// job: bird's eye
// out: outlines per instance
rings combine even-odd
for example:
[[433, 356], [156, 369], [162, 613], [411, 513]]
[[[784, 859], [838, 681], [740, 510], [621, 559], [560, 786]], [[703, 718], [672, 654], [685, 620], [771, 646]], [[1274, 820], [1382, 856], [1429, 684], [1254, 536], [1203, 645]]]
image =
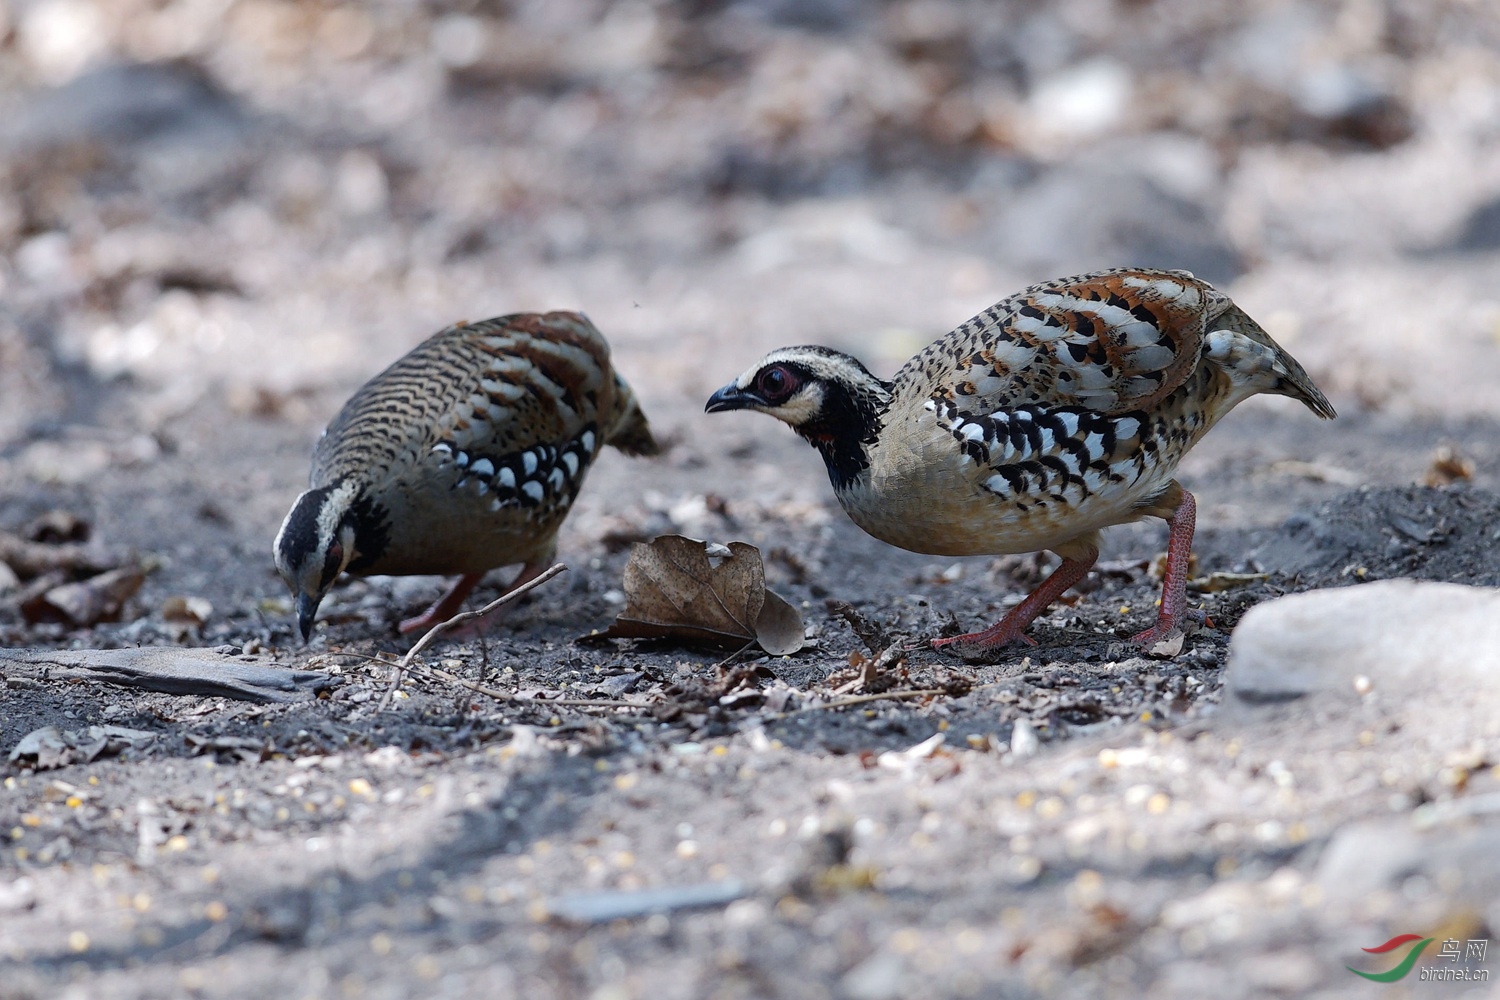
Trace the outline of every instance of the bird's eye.
[[761, 373], [757, 380], [757, 388], [763, 397], [769, 402], [779, 402], [788, 398], [796, 387], [796, 380], [784, 367], [776, 366], [768, 368]]

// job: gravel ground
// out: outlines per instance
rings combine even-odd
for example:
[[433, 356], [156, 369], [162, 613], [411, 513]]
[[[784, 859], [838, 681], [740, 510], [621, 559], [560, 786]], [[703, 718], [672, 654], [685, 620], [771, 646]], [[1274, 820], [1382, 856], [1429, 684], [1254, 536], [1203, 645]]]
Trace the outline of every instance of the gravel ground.
[[[1379, 826], [1457, 809], [1482, 840], [1485, 797], [1500, 791], [1500, 737], [1459, 690], [1425, 716], [1386, 706], [1221, 708], [1229, 632], [1251, 605], [1291, 592], [1404, 576], [1490, 586], [1500, 583], [1500, 291], [1500, 16], [1476, 2], [783, 2], [310, 3], [275, 0], [20, 0], [0, 12], [0, 530], [62, 554], [77, 577], [116, 565], [145, 572], [113, 620], [75, 628], [22, 610], [64, 581], [21, 566], [0, 583], [0, 646], [17, 647], [229, 646], [335, 676], [318, 698], [270, 705], [63, 681], [0, 666], [0, 751], [41, 727], [118, 726], [147, 735], [57, 767], [0, 758], [0, 997], [506, 997], [1365, 996], [1363, 949], [1403, 932], [1467, 941], [1493, 937], [1492, 861], [1378, 880], [1334, 859], [1380, 855]], [[1198, 575], [1210, 624], [1171, 659], [1142, 658], [1118, 641], [1152, 619], [1160, 524], [1113, 529], [1098, 573], [1033, 629], [1039, 644], [982, 665], [922, 651], [861, 677], [870, 650], [832, 600], [894, 636], [991, 623], [1049, 564], [1031, 557], [935, 561], [881, 546], [843, 518], [815, 453], [765, 418], [702, 415], [705, 397], [772, 346], [814, 342], [846, 348], [886, 375], [929, 339], [1029, 281], [1121, 263], [1186, 267], [1226, 288], [1305, 364], [1342, 414], [1325, 425], [1288, 400], [1249, 400], [1187, 458], [1180, 478], [1199, 497]], [[301, 646], [268, 550], [320, 428], [355, 387], [426, 334], [458, 318], [581, 307], [599, 324], [668, 449], [655, 461], [602, 457], [560, 539], [568, 572], [538, 589], [485, 641], [441, 644], [395, 684], [396, 623], [441, 591], [437, 579], [351, 581], [331, 594], [312, 644]], [[778, 659], [648, 642], [581, 641], [617, 614], [628, 543], [668, 532], [753, 543], [765, 554], [767, 584], [803, 611], [810, 644]], [[684, 892], [666, 913], [634, 890]], [[1463, 988], [1409, 982], [1390, 995]]]

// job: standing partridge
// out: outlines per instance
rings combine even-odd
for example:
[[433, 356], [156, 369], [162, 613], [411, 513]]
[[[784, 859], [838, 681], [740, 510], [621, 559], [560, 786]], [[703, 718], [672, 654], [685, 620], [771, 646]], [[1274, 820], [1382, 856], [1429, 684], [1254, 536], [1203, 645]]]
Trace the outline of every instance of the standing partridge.
[[612, 369], [607, 342], [589, 320], [579, 313], [515, 314], [471, 324], [458, 323], [435, 334], [361, 387], [335, 417], [314, 449], [309, 489], [296, 499], [273, 544], [276, 567], [294, 595], [300, 631], [308, 638], [319, 603], [342, 571], [358, 575], [461, 574], [448, 593], [423, 614], [400, 624], [401, 632], [415, 631], [451, 617], [488, 569], [523, 563], [509, 590], [536, 578], [552, 559], [559, 530], [594, 458], [606, 443], [630, 455], [654, 455], [659, 448], [629, 386]]
[[1195, 524], [1195, 500], [1172, 476], [1183, 455], [1221, 418], [1245, 398], [1261, 392], [1291, 396], [1325, 419], [1336, 413], [1300, 365], [1224, 294], [1185, 271], [1121, 268], [1039, 283], [991, 307], [930, 345], [884, 382], [850, 356], [819, 346], [788, 347], [774, 351], [708, 400], [706, 411], [756, 409], [784, 421], [821, 453], [839, 501], [855, 523], [876, 538], [911, 551], [940, 555], [987, 555], [1050, 549], [1063, 559], [1059, 568], [993, 627], [932, 643], [990, 650], [1017, 640], [1042, 611], [1085, 576], [1097, 557], [1101, 529], [1153, 515], [1169, 522], [1168, 557], [1158, 620], [1132, 640], [1147, 649], [1177, 632], [1186, 613], [1186, 571]]

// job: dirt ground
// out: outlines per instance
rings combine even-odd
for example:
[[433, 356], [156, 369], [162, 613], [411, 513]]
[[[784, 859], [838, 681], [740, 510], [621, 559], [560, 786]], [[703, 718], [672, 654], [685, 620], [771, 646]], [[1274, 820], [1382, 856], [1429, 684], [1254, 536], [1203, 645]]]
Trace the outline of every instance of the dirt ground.
[[[152, 735], [57, 768], [0, 756], [0, 997], [702, 997], [1365, 996], [1370, 988], [1342, 968], [1414, 920], [1487, 939], [1493, 919], [1437, 884], [1347, 896], [1320, 881], [1320, 857], [1341, 830], [1438, 801], [1500, 792], [1500, 745], [1297, 712], [1220, 718], [1229, 633], [1249, 606], [1283, 594], [1401, 576], [1500, 585], [1500, 14], [1463, 0], [951, 2], [947, 0], [351, 4], [276, 0], [25, 0], [0, 10], [0, 532], [72, 514], [102, 561], [150, 570], [115, 620], [81, 627], [29, 620], [30, 573], [0, 584], [0, 647], [230, 646], [331, 676], [317, 697], [279, 705], [165, 694], [9, 672], [0, 696], [0, 752], [35, 730], [116, 726]], [[814, 452], [763, 416], [702, 414], [704, 399], [772, 346], [827, 342], [889, 374], [923, 343], [1031, 280], [1121, 263], [1186, 267], [1226, 288], [1303, 362], [1341, 413], [1328, 425], [1286, 400], [1249, 400], [1187, 458], [1179, 478], [1199, 497], [1196, 603], [1211, 622], [1175, 658], [1145, 658], [1118, 641], [1153, 619], [1162, 524], [1112, 529], [1098, 572], [1032, 630], [1038, 644], [979, 665], [924, 650], [863, 682], [850, 658], [871, 651], [829, 602], [845, 602], [893, 638], [988, 625], [1051, 564], [1035, 558], [936, 560], [884, 547], [846, 521]], [[567, 572], [534, 592], [485, 641], [441, 644], [395, 684], [399, 621], [441, 592], [438, 579], [348, 581], [330, 594], [311, 644], [302, 645], [268, 550], [321, 427], [357, 384], [447, 322], [538, 308], [583, 308], [606, 334], [667, 450], [654, 461], [601, 457], [560, 540]], [[788, 658], [588, 638], [618, 612], [628, 544], [668, 532], [759, 546], [771, 587], [803, 610], [811, 642]], [[1446, 781], [1458, 753], [1472, 781]]]

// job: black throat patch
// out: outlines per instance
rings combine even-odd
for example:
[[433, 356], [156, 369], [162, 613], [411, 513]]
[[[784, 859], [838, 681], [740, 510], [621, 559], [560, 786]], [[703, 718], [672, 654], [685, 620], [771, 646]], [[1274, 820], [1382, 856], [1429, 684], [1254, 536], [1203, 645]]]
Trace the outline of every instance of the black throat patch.
[[362, 493], [353, 501], [343, 521], [354, 528], [356, 555], [346, 568], [349, 573], [358, 574], [375, 564], [385, 552], [389, 544], [391, 531], [388, 511]]
[[867, 471], [870, 465], [869, 447], [875, 443], [881, 430], [886, 404], [876, 395], [839, 382], [823, 381], [824, 397], [819, 413], [813, 418], [795, 427], [796, 432], [815, 447], [824, 459], [831, 481], [837, 492], [849, 487]]

